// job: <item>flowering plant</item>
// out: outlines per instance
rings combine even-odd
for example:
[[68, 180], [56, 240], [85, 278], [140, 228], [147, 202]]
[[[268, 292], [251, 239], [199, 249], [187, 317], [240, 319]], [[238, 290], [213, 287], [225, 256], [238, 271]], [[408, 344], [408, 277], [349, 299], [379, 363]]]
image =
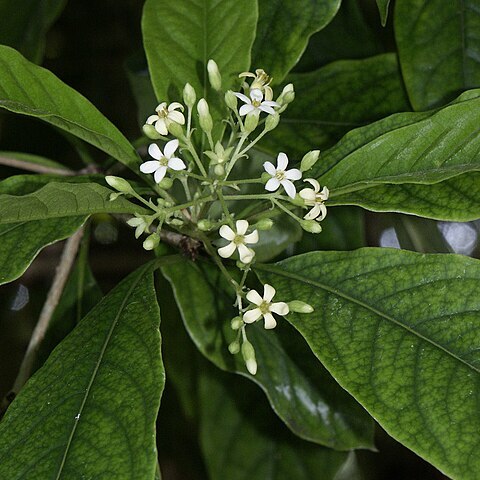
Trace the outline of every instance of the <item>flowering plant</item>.
[[[368, 51], [368, 36], [344, 53], [324, 52], [316, 46], [347, 36], [343, 25], [360, 21], [351, 17], [354, 2], [327, 1], [323, 8], [308, 0], [282, 2], [281, 8], [259, 0], [208, 2], [146, 0], [143, 10], [142, 31], [148, 69], [128, 72], [141, 117], [137, 139], [131, 142], [84, 97], [35, 62], [42, 54], [11, 41], [0, 47], [0, 108], [40, 120], [59, 130], [86, 165], [79, 168], [30, 154], [8, 151], [0, 153], [0, 165], [36, 173], [11, 175], [0, 182], [0, 284], [17, 281], [44, 246], [67, 238], [55, 275], [10, 392], [5, 392], [0, 423], [0, 478], [160, 478], [162, 447], [169, 424], [176, 431], [182, 417], [202, 455], [203, 468], [211, 479], [269, 478], [322, 479], [360, 478], [362, 450], [374, 450], [374, 419], [393, 437], [452, 478], [475, 479], [480, 465], [473, 452], [478, 441], [480, 380], [478, 368], [480, 265], [476, 259], [450, 253], [472, 254], [445, 235], [447, 227], [472, 231], [480, 213], [478, 170], [480, 97], [477, 62], [466, 67], [465, 42], [477, 8], [465, 13], [462, 35], [438, 39], [448, 70], [438, 67], [427, 33], [443, 36], [443, 23], [456, 18], [456, 10], [441, 4], [443, 17], [410, 15], [422, 2], [397, 0], [395, 8], [395, 53]], [[108, 228], [123, 240], [121, 259], [132, 264], [128, 275], [103, 296], [89, 265], [89, 239], [102, 239], [101, 228]], [[384, 23], [390, 2], [377, 2]], [[87, 143], [107, 155], [91, 154]], [[122, 262], [112, 259], [109, 274]], [[452, 54], [453, 43], [463, 54]]]

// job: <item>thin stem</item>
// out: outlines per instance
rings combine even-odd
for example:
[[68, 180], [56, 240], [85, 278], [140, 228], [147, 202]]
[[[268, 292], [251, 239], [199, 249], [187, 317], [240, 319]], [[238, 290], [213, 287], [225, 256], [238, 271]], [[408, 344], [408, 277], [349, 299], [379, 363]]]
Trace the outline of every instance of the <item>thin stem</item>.
[[260, 178], [256, 178], [252, 179], [242, 179], [238, 180], [220, 181], [218, 183], [225, 186], [231, 185], [242, 184], [248, 184], [263, 183], [263, 180]]
[[272, 202], [278, 207], [293, 218], [297, 221], [301, 222], [302, 220], [301, 218], [296, 215], [287, 208], [284, 206], [277, 200], [273, 198], [272, 197]]
[[204, 177], [208, 177], [208, 175], [202, 162], [198, 156], [198, 155], [192, 143], [190, 138], [186, 138], [186, 146], [188, 150], [191, 154], [199, 170]]
[[241, 157], [243, 155], [255, 145], [260, 139], [264, 137], [267, 132], [268, 131], [264, 129], [251, 143], [240, 152], [239, 153], [239, 157]]
[[283, 198], [281, 197], [276, 197], [275, 194], [241, 194], [237, 195], [226, 195], [223, 197], [227, 200], [272, 200], [276, 198]]
[[226, 219], [230, 225], [231, 226], [233, 227], [233, 220], [227, 207], [221, 188], [217, 190], [217, 194], [222, 207], [222, 209]]
[[243, 144], [248, 137], [248, 133], [243, 133], [239, 141], [232, 157], [228, 166], [224, 180], [226, 180], [238, 159], [240, 158], [239, 153]]

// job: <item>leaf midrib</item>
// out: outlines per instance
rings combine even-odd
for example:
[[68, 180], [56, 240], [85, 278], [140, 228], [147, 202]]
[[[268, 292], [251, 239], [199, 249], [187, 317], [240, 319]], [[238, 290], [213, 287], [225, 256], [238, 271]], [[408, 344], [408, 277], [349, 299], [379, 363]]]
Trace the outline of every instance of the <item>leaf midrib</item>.
[[446, 348], [418, 332], [411, 327], [402, 323], [398, 320], [382, 311], [360, 300], [329, 286], [294, 273], [283, 270], [270, 265], [257, 265], [256, 270], [262, 270], [281, 276], [294, 280], [302, 282], [310, 286], [320, 288], [330, 293], [370, 311], [376, 315], [393, 324], [405, 330], [427, 343], [446, 353], [456, 360], [470, 368], [476, 373], [480, 373], [480, 369], [477, 368]]

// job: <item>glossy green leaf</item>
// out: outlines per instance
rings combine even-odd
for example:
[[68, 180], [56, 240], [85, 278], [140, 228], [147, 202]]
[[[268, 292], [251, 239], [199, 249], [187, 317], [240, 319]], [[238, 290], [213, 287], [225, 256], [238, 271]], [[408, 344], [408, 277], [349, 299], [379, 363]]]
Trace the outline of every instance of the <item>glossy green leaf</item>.
[[135, 171], [139, 162], [139, 158], [131, 144], [109, 120], [105, 117], [83, 96], [65, 84], [49, 71], [31, 63], [16, 51], [8, 47], [0, 46], [0, 103], [0, 107], [12, 112], [35, 117], [70, 133], [95, 146], [131, 168]]
[[248, 69], [250, 62], [250, 52], [255, 34], [257, 15], [257, 2], [253, 0], [243, 0], [239, 2], [235, 0], [178, 0], [171, 2], [160, 0], [147, 0], [144, 7], [142, 23], [144, 42], [153, 88], [159, 101], [181, 101], [183, 86], [188, 82], [195, 88], [198, 98], [206, 97], [208, 88], [206, 66], [209, 59], [215, 59], [222, 76], [222, 88], [227, 89], [238, 83], [238, 74]]
[[134, 204], [122, 197], [109, 201], [112, 190], [95, 183], [73, 183], [51, 182], [34, 192], [23, 196], [0, 194], [0, 225], [12, 224], [55, 218], [75, 217], [99, 213], [130, 213], [139, 212], [145, 209]]
[[354, 252], [316, 252], [291, 258], [274, 265], [257, 265], [257, 270], [262, 280], [276, 286], [278, 299], [296, 298], [314, 305], [315, 312], [308, 316], [288, 315], [288, 319], [304, 337], [313, 351], [341, 385], [361, 402], [388, 433], [454, 479], [476, 480], [480, 466], [480, 456], [473, 454], [479, 447], [480, 415], [478, 411], [480, 392], [479, 348], [480, 336], [480, 306], [478, 295], [480, 284], [480, 261], [457, 255], [428, 255], [390, 249], [361, 249]]
[[259, 370], [254, 377], [248, 373], [240, 356], [232, 356], [228, 350], [228, 344], [234, 340], [236, 333], [230, 327], [230, 320], [236, 315], [232, 305], [236, 295], [216, 268], [207, 263], [184, 262], [164, 267], [162, 272], [170, 282], [187, 331], [201, 353], [221, 369], [239, 373], [257, 383], [265, 392], [275, 412], [295, 434], [305, 439], [340, 450], [372, 447], [372, 421], [352, 398], [343, 391], [324, 370], [312, 367], [312, 355], [300, 337], [284, 321], [273, 331], [267, 331], [257, 324], [248, 329], [248, 337], [255, 347]]
[[415, 110], [422, 110], [444, 104], [466, 89], [480, 87], [480, 17], [480, 0], [473, 0], [397, 0], [395, 7], [395, 33], [402, 70], [408, 93]]
[[33, 0], [3, 0], [0, 4], [0, 44], [7, 45], [14, 48], [19, 51], [27, 58], [36, 63], [40, 63], [43, 57], [45, 48], [45, 36], [51, 26], [62, 11], [66, 4], [66, 0], [44, 0], [40, 2]]
[[145, 479], [153, 478], [156, 466], [155, 422], [164, 383], [164, 374], [160, 351], [159, 314], [153, 282], [152, 266], [145, 266], [133, 273], [113, 290], [91, 311], [71, 334], [56, 348], [44, 366], [34, 375], [11, 405], [0, 425], [0, 478], [33, 479], [47, 478], [64, 479], [96, 478]]
[[4, 157], [9, 159], [22, 161], [23, 162], [28, 162], [34, 166], [45, 167], [50, 170], [58, 170], [57, 174], [62, 174], [62, 172], [69, 172], [67, 168], [59, 163], [44, 157], [37, 155], [26, 153], [20, 152], [4, 151], [0, 151], [0, 157]]
[[387, 22], [388, 17], [390, 0], [376, 0], [377, 6], [380, 14], [381, 22], [382, 26], [385, 26]]
[[480, 170], [480, 165], [478, 153], [480, 146], [480, 89], [464, 93], [456, 102], [441, 109], [426, 113], [410, 113], [398, 114], [349, 133], [334, 147], [325, 153], [321, 162], [316, 163], [315, 170], [324, 173], [320, 177], [320, 183], [328, 186], [334, 192], [331, 196], [354, 192], [358, 193], [370, 187], [381, 184], [433, 184], [466, 173]]
[[200, 440], [208, 471], [210, 480], [282, 480], [288, 478], [298, 480], [310, 480], [314, 479], [333, 480], [348, 458], [348, 454], [317, 446], [298, 439], [279, 422], [258, 390], [246, 381], [233, 378], [215, 371], [209, 371], [201, 375], [199, 384], [200, 398]]
[[312, 34], [322, 29], [335, 17], [342, 0], [259, 0], [259, 17], [256, 36], [252, 51], [252, 68], [262, 68], [273, 77], [274, 83], [280, 83], [300, 58], [306, 47], [309, 39]]
[[312, 149], [322, 149], [331, 146], [350, 130], [386, 116], [395, 112], [409, 110], [408, 100], [404, 91], [396, 56], [392, 54], [385, 54], [362, 60], [349, 60], [336, 62], [311, 73], [289, 75], [286, 81], [294, 84], [296, 96], [294, 101], [282, 115], [279, 126], [269, 135], [266, 144], [270, 150], [286, 149], [286, 151], [300, 155]]

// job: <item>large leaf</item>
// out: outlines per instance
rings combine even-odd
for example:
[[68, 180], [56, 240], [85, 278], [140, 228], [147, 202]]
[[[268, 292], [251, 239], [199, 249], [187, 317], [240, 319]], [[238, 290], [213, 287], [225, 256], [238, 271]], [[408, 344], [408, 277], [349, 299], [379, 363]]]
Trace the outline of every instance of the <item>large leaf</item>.
[[206, 96], [208, 84], [206, 73], [206, 66], [209, 59], [215, 59], [222, 75], [222, 87], [228, 90], [238, 79], [238, 74], [250, 66], [250, 52], [255, 34], [257, 15], [257, 4], [256, 0], [188, 0], [178, 0], [171, 2], [160, 0], [147, 0], [144, 7], [142, 26], [144, 38], [144, 45], [147, 56], [153, 87], [159, 101], [181, 101], [181, 93], [185, 83], [189, 82], [197, 91], [197, 96]]
[[349, 454], [310, 444], [297, 438], [279, 422], [260, 393], [248, 382], [231, 378], [219, 372], [209, 370], [201, 375], [199, 384], [200, 398], [200, 439], [210, 480], [280, 480], [288, 478], [298, 480], [333, 480], [347, 459]]
[[395, 7], [395, 32], [402, 70], [408, 93], [413, 106], [417, 111], [437, 106], [451, 100], [462, 91], [471, 88], [480, 87], [480, 37], [478, 33], [480, 29], [480, 0], [473, 0], [397, 0]]
[[114, 125], [105, 117], [83, 96], [65, 84], [49, 71], [31, 63], [16, 51], [8, 47], [0, 46], [0, 70], [2, 74], [0, 78], [0, 107], [13, 112], [36, 117], [76, 136], [95, 146], [136, 171], [139, 159], [133, 147]]
[[45, 46], [45, 36], [48, 30], [66, 5], [66, 0], [44, 0], [40, 2], [33, 0], [3, 0], [0, 4], [0, 43], [14, 48], [19, 51], [27, 58], [39, 64], [43, 57]]
[[380, 14], [382, 26], [385, 26], [387, 22], [390, 0], [376, 0], [377, 6]]
[[131, 213], [144, 211], [145, 209], [130, 202], [122, 196], [112, 201], [109, 200], [112, 191], [107, 188], [95, 183], [73, 183], [51, 182], [34, 192], [26, 195], [21, 196], [6, 194], [0, 194], [0, 225], [13, 224], [20, 222], [42, 220], [54, 218], [76, 217], [98, 213]]
[[352, 398], [345, 394], [325, 371], [312, 367], [312, 357], [301, 338], [285, 322], [274, 332], [265, 330], [258, 324], [248, 329], [248, 336], [255, 347], [259, 369], [255, 376], [249, 375], [240, 356], [232, 356], [228, 351], [228, 345], [237, 335], [230, 327], [230, 321], [236, 314], [232, 307], [234, 293], [216, 268], [205, 262], [195, 264], [184, 261], [172, 266], [167, 266], [161, 269], [173, 287], [174, 294], [188, 332], [195, 344], [204, 355], [221, 369], [239, 373], [257, 383], [265, 392], [274, 410], [294, 433], [305, 439], [340, 450], [372, 447], [372, 427], [371, 420]]
[[282, 115], [279, 126], [269, 134], [267, 146], [276, 151], [280, 148], [301, 156], [307, 151], [331, 146], [350, 130], [399, 111], [409, 110], [408, 100], [405, 94], [395, 54], [385, 54], [362, 60], [349, 60], [336, 62], [310, 73], [289, 75], [286, 81], [294, 84], [296, 95], [295, 100]]
[[[398, 114], [349, 133], [334, 147], [324, 154], [322, 161], [316, 164], [313, 174], [320, 173], [320, 183], [327, 185], [332, 191], [332, 200], [337, 196], [354, 192], [357, 197], [364, 194], [368, 188], [383, 184], [434, 184], [464, 174], [480, 170], [480, 165], [478, 153], [480, 149], [480, 89], [464, 93], [456, 102], [441, 109], [426, 113], [412, 113]], [[430, 198], [431, 203], [435, 203], [435, 198]]]
[[315, 312], [307, 316], [294, 315], [287, 317], [308, 342], [313, 351], [343, 387], [356, 397], [390, 434], [450, 476], [464, 480], [477, 479], [480, 466], [480, 456], [473, 454], [479, 447], [480, 415], [478, 409], [480, 394], [480, 305], [478, 295], [480, 287], [480, 261], [456, 255], [427, 255], [391, 249], [361, 249], [354, 252], [317, 252], [290, 258], [275, 265], [258, 265], [257, 270], [262, 280], [276, 286], [278, 299], [296, 298], [314, 305]]
[[0, 478], [33, 479], [45, 478], [68, 479], [92, 478], [153, 479], [156, 465], [155, 422], [164, 383], [164, 374], [160, 352], [159, 313], [154, 291], [152, 267], [147, 265], [133, 273], [106, 296], [53, 352], [46, 363], [30, 380], [12, 404], [0, 425]]
[[262, 68], [272, 75], [275, 83], [281, 82], [287, 74], [298, 61], [305, 49], [311, 35], [325, 27], [335, 16], [341, 4], [341, 0], [259, 0], [259, 17], [256, 36], [252, 51], [252, 68]]

